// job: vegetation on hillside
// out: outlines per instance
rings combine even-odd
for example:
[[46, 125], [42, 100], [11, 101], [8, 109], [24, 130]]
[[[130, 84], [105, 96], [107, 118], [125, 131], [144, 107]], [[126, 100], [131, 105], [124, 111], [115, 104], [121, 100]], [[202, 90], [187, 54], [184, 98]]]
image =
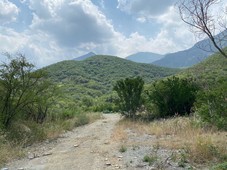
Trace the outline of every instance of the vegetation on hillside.
[[202, 89], [198, 94], [197, 97], [194, 109], [196, 115], [200, 118], [204, 125], [211, 126], [216, 126], [217, 128], [227, 130], [227, 101], [226, 103], [227, 95], [227, 60], [223, 56], [219, 54], [215, 54], [208, 59], [201, 63], [195, 66], [184, 71], [180, 76], [187, 77], [192, 77], [196, 82]]
[[180, 71], [179, 69], [171, 69], [160, 67], [155, 66], [148, 64], [141, 64], [130, 61], [116, 57], [112, 56], [94, 56], [82, 61], [65, 61], [54, 64], [42, 69], [48, 72], [50, 80], [57, 84], [57, 85], [62, 92], [59, 98], [59, 102], [60, 108], [71, 105], [75, 105], [80, 108], [85, 109], [97, 111], [101, 111], [105, 110], [114, 111], [115, 107], [114, 101], [118, 95], [112, 91], [114, 83], [118, 80], [127, 78], [140, 76], [144, 79], [145, 83], [150, 83], [160, 78], [172, 75]]

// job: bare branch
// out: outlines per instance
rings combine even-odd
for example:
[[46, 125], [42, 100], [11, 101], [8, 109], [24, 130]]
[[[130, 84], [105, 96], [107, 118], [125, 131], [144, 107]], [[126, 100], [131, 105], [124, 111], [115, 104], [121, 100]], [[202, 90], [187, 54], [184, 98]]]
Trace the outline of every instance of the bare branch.
[[[227, 58], [227, 54], [224, 50], [223, 48], [227, 45], [226, 41], [227, 39], [227, 29], [226, 24], [227, 26], [226, 17], [226, 11], [223, 11], [224, 17], [221, 18], [221, 21], [215, 21], [215, 19], [211, 12], [211, 7], [215, 5], [216, 4], [220, 3], [220, 0], [179, 0], [178, 4], [177, 4], [182, 21], [189, 25], [191, 28], [195, 28], [197, 30], [193, 33], [200, 34], [205, 34], [210, 40], [210, 41], [217, 50], [226, 58]], [[217, 34], [216, 36], [217, 29], [217, 25], [223, 29], [218, 31], [222, 33]], [[209, 48], [212, 49], [212, 47]]]

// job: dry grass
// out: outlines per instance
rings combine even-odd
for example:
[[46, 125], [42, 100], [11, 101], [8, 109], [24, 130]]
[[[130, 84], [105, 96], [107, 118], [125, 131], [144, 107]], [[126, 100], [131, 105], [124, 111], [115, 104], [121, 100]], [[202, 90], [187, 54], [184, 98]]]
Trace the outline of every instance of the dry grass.
[[[148, 134], [153, 135], [157, 138], [153, 139], [155, 140], [149, 141], [150, 145], [154, 146], [158, 145], [159, 147], [176, 150], [183, 149], [187, 155], [187, 158], [193, 163], [203, 164], [210, 163], [214, 163], [224, 161], [226, 161], [227, 157], [227, 132], [222, 132], [212, 129], [204, 129], [196, 125], [195, 121], [191, 118], [183, 117], [177, 117], [177, 118], [155, 121], [151, 123], [133, 122], [128, 120], [124, 120], [119, 123], [118, 131], [123, 130], [128, 128], [135, 132], [140, 136], [144, 134]], [[117, 132], [120, 134], [124, 134], [124, 132]]]
[[127, 134], [125, 130], [124, 126], [116, 126], [114, 129], [112, 134], [111, 135], [111, 140], [112, 142], [116, 142], [120, 141], [121, 142], [125, 142], [128, 138]]
[[102, 114], [100, 113], [95, 113], [91, 112], [93, 113], [85, 113], [74, 117], [74, 118], [66, 120], [60, 120], [56, 122], [47, 123], [45, 126], [45, 130], [48, 139], [54, 139], [58, 137], [58, 136], [66, 131], [69, 131], [73, 129], [78, 126], [84, 125], [90, 123], [91, 123], [102, 117]]
[[[100, 113], [86, 113], [67, 120], [60, 120], [53, 122], [48, 122], [41, 125], [37, 124], [36, 126], [33, 122], [22, 122], [24, 123], [30, 124], [34, 125], [30, 127], [25, 126], [31, 131], [31, 135], [35, 135], [35, 139], [31, 142], [39, 142], [46, 139], [55, 139], [60, 136], [59, 135], [76, 127], [79, 126], [89, 123], [91, 123], [100, 118], [101, 118], [102, 114]], [[23, 151], [22, 147], [25, 142], [14, 143], [8, 140], [8, 141], [4, 138], [0, 136], [0, 167], [4, 165], [4, 163], [11, 161], [14, 159], [18, 158], [23, 156]], [[42, 132], [45, 132], [45, 136], [41, 135], [40, 135], [39, 131], [42, 130]], [[19, 132], [13, 131], [11, 136], [15, 136], [15, 133], [19, 134], [17, 133]], [[16, 135], [18, 136], [16, 137], [20, 137], [23, 142], [24, 138], [24, 137]], [[21, 128], [16, 130], [21, 131]]]
[[21, 148], [20, 147], [16, 147], [11, 144], [2, 138], [0, 136], [0, 168], [7, 162], [13, 159], [14, 159], [24, 156], [24, 154]]

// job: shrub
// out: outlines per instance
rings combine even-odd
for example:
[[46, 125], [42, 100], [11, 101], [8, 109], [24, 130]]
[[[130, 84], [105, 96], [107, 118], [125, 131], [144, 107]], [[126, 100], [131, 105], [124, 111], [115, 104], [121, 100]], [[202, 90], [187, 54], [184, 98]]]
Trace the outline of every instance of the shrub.
[[211, 170], [226, 170], [227, 168], [227, 162], [223, 162], [225, 163], [222, 163], [212, 167]]
[[123, 80], [118, 80], [114, 86], [113, 90], [117, 92], [119, 99], [117, 102], [118, 105], [121, 110], [121, 113], [125, 116], [130, 118], [134, 118], [135, 116], [136, 111], [142, 106], [142, 94], [144, 83], [143, 79], [141, 77], [138, 77], [134, 78], [127, 78]]
[[157, 116], [162, 118], [177, 115], [181, 115], [190, 114], [192, 106], [195, 101], [196, 97], [196, 94], [199, 88], [198, 87], [194, 82], [188, 79], [181, 79], [176, 77], [172, 77], [165, 80], [158, 81], [153, 84], [151, 90], [148, 90], [147, 93], [149, 99], [155, 107], [157, 111]]
[[200, 118], [202, 123], [204, 123], [206, 125], [216, 126], [219, 129], [227, 130], [227, 91], [226, 93], [227, 86], [227, 82], [221, 84], [215, 88], [210, 90], [202, 91], [199, 94], [198, 92], [197, 100], [195, 104], [195, 107], [196, 113]]

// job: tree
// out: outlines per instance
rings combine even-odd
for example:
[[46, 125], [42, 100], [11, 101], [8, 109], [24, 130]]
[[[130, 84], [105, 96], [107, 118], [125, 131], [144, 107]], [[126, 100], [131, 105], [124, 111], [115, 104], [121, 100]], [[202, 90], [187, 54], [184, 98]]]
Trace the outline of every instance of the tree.
[[[226, 58], [227, 58], [227, 54], [223, 48], [226, 46], [227, 36], [227, 29], [226, 25], [227, 23], [225, 18], [227, 13], [226, 11], [223, 11], [224, 16], [220, 16], [218, 22], [212, 14], [211, 8], [216, 4], [220, 2], [220, 0], [179, 0], [178, 5], [178, 7], [180, 14], [182, 20], [191, 27], [196, 29], [196, 33], [203, 34], [207, 35], [214, 47]], [[218, 31], [222, 32], [217, 35], [215, 35], [217, 32], [218, 27], [222, 30], [218, 30]], [[211, 46], [210, 45], [210, 50], [212, 50], [213, 51]]]
[[142, 106], [142, 97], [141, 95], [143, 90], [144, 82], [142, 78], [141, 77], [137, 77], [135, 78], [127, 78], [123, 80], [118, 80], [114, 86], [113, 90], [117, 92], [119, 99], [119, 100], [118, 104], [120, 108], [123, 115], [130, 118], [135, 118], [135, 114], [138, 109]]
[[198, 91], [198, 87], [195, 83], [190, 80], [186, 79], [181, 79], [177, 77], [173, 77], [165, 80], [158, 81], [152, 84], [152, 86], [151, 90], [147, 91], [147, 94], [150, 100], [156, 107], [158, 111], [157, 116], [158, 117], [164, 118], [165, 117], [169, 117], [177, 115], [183, 115], [190, 114], [192, 106], [195, 101], [196, 97], [196, 92]]
[[29, 107], [33, 105], [39, 106], [39, 109], [43, 108], [44, 104], [42, 102], [42, 107], [40, 101], [44, 98], [45, 94], [43, 92], [48, 89], [49, 86], [45, 83], [45, 73], [42, 71], [34, 71], [34, 65], [28, 62], [27, 62], [26, 58], [22, 54], [18, 54], [13, 60], [11, 55], [7, 54], [8, 58], [10, 59], [10, 63], [3, 63], [0, 67], [0, 106], [0, 124], [2, 124], [3, 128], [8, 128], [16, 116], [20, 113], [24, 111]]

